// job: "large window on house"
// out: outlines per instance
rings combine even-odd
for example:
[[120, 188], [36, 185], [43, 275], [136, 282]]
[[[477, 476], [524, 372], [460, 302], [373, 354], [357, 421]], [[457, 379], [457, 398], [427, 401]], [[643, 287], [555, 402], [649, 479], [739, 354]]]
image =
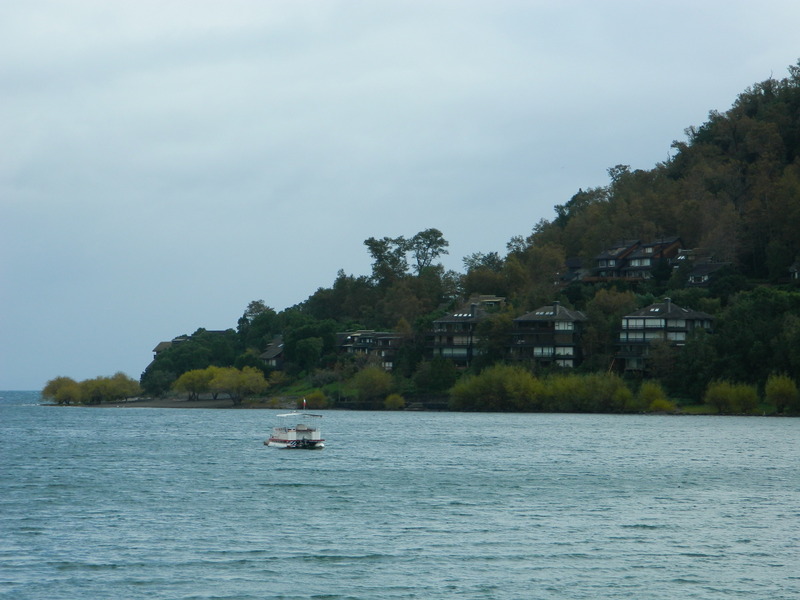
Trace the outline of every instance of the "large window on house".
[[545, 346], [535, 346], [534, 349], [534, 357], [548, 357], [553, 356], [554, 352], [554, 348]]
[[638, 370], [642, 369], [644, 365], [644, 361], [640, 358], [630, 358], [626, 359], [625, 366], [626, 369], [634, 370]]
[[570, 321], [555, 321], [555, 331], [574, 331], [574, 323]]
[[661, 318], [656, 319], [650, 318], [645, 320], [645, 328], [665, 328], [665, 319]]
[[462, 358], [467, 356], [467, 348], [449, 348], [445, 347], [440, 349], [440, 355], [443, 357]]
[[667, 340], [678, 342], [682, 342], [686, 341], [686, 332], [682, 331], [675, 332], [667, 332]]
[[686, 327], [686, 323], [685, 319], [671, 319], [667, 321], [667, 326], [671, 328], [684, 328]]
[[644, 319], [636, 318], [629, 318], [627, 319], [623, 319], [623, 329], [640, 329], [644, 327]]
[[621, 332], [618, 339], [622, 342], [628, 341], [639, 342], [643, 341], [645, 338], [643, 331], [630, 331], [626, 332]]
[[556, 356], [574, 356], [574, 348], [570, 346], [566, 347], [559, 347], [555, 348], [555, 352]]

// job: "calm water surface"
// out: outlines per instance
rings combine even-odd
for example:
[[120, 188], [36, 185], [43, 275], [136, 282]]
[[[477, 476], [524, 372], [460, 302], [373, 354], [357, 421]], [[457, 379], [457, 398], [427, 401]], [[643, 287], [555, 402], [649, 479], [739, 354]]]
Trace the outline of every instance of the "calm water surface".
[[37, 405], [38, 394], [3, 392], [0, 402], [0, 598], [39, 599], [436, 599], [800, 599], [800, 420], [767, 418], [327, 412], [323, 421], [328, 447], [321, 451], [286, 451], [263, 446], [275, 411], [57, 408]]

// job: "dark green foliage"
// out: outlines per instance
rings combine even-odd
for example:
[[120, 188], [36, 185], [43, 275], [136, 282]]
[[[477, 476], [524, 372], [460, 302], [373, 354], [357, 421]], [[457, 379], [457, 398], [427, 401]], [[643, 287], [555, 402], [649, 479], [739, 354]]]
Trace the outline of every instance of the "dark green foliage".
[[458, 378], [458, 373], [456, 368], [452, 361], [448, 359], [440, 357], [434, 357], [431, 361], [421, 362], [414, 376], [414, 383], [418, 391], [425, 393], [442, 393], [447, 391], [454, 385]]
[[247, 349], [252, 348], [262, 352], [274, 336], [279, 333], [277, 314], [274, 310], [264, 305], [262, 301], [250, 302], [248, 309], [238, 323], [238, 332], [240, 339], [240, 347]]
[[750, 292], [743, 292], [735, 296], [721, 316], [714, 337], [719, 366], [715, 375], [724, 379], [740, 380], [744, 377], [751, 381], [763, 384], [771, 373], [776, 370], [788, 373], [798, 373], [795, 369], [798, 354], [796, 328], [792, 326], [800, 317], [800, 293], [781, 291], [766, 287], [760, 287]]
[[718, 356], [714, 342], [716, 338], [699, 328], [690, 336], [685, 345], [676, 356], [674, 371], [662, 380], [670, 392], [675, 396], [686, 398], [698, 403], [702, 401], [702, 397], [708, 383], [715, 375], [718, 369]]
[[545, 226], [539, 224], [527, 245], [560, 243], [568, 256], [579, 256], [589, 259], [614, 240], [624, 238], [653, 239], [659, 236], [678, 235], [689, 248], [703, 247], [721, 261], [732, 261], [745, 277], [781, 279], [800, 252], [800, 208], [797, 201], [800, 189], [800, 166], [796, 162], [800, 154], [800, 80], [795, 66], [789, 69], [790, 77], [781, 80], [769, 79], [748, 89], [740, 95], [730, 110], [724, 113], [712, 112], [704, 125], [687, 130], [688, 141], [673, 143], [675, 154], [670, 160], [648, 171], [632, 171], [622, 164], [609, 169], [610, 186], [577, 193], [568, 203], [555, 207], [556, 218]]
[[144, 372], [140, 379], [140, 384], [145, 393], [154, 396], [162, 396], [168, 392], [173, 382], [177, 379], [178, 375], [171, 371], [163, 369], [152, 368], [152, 363]]
[[288, 310], [281, 315], [284, 324], [283, 328], [284, 348], [287, 362], [299, 371], [306, 371], [316, 366], [316, 362], [324, 355], [335, 352], [336, 341], [337, 323], [332, 319], [318, 320], [299, 310]]

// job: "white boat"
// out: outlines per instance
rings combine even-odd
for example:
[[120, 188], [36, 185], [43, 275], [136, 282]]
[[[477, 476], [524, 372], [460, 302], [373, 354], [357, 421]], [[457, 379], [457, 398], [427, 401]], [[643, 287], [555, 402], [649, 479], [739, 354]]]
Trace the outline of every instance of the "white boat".
[[270, 437], [264, 444], [271, 447], [291, 449], [320, 449], [324, 447], [324, 440], [321, 436], [321, 430], [315, 421], [322, 418], [322, 415], [300, 412], [277, 415], [279, 417], [292, 420], [297, 419], [301, 421], [295, 425], [290, 425], [274, 427]]

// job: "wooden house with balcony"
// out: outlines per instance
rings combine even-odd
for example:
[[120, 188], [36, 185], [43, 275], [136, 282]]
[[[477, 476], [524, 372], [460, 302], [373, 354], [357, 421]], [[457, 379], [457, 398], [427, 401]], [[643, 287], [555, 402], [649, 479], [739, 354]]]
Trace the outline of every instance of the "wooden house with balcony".
[[594, 265], [590, 280], [626, 279], [643, 280], [653, 278], [655, 269], [662, 267], [669, 269], [671, 260], [677, 256], [682, 247], [682, 243], [679, 237], [670, 237], [643, 244], [640, 240], [621, 240], [595, 257]]
[[339, 352], [372, 357], [378, 361], [381, 367], [388, 371], [393, 370], [396, 355], [403, 342], [403, 336], [397, 333], [371, 330], [359, 330], [350, 332], [337, 333], [337, 347]]
[[598, 279], [611, 279], [623, 277], [623, 270], [627, 263], [627, 257], [638, 249], [641, 245], [640, 240], [620, 240], [611, 247], [605, 250], [595, 257], [592, 277]]
[[669, 273], [671, 260], [677, 256], [682, 247], [682, 243], [679, 237], [671, 237], [658, 240], [650, 243], [642, 244], [626, 256], [625, 263], [621, 270], [622, 276], [629, 279], [651, 279], [656, 268], [663, 266]]
[[487, 318], [491, 310], [501, 308], [506, 300], [502, 297], [483, 295], [470, 298], [467, 306], [434, 321], [431, 339], [429, 343], [433, 357], [440, 357], [450, 359], [459, 367], [468, 367], [474, 359], [481, 354], [480, 339], [476, 331], [479, 323]]
[[623, 317], [619, 335], [616, 359], [624, 371], [636, 371], [643, 372], [647, 370], [647, 362], [651, 344], [656, 341], [662, 341], [674, 347], [683, 346], [692, 332], [700, 328], [711, 333], [713, 326], [713, 316], [703, 312], [680, 307], [667, 298], [662, 303], [656, 303]]
[[569, 309], [555, 302], [551, 305], [541, 307], [514, 320], [510, 352], [513, 359], [524, 361], [529, 361], [541, 366], [555, 365], [569, 368], [578, 366], [582, 360], [581, 343], [581, 336], [587, 317], [580, 311]]

